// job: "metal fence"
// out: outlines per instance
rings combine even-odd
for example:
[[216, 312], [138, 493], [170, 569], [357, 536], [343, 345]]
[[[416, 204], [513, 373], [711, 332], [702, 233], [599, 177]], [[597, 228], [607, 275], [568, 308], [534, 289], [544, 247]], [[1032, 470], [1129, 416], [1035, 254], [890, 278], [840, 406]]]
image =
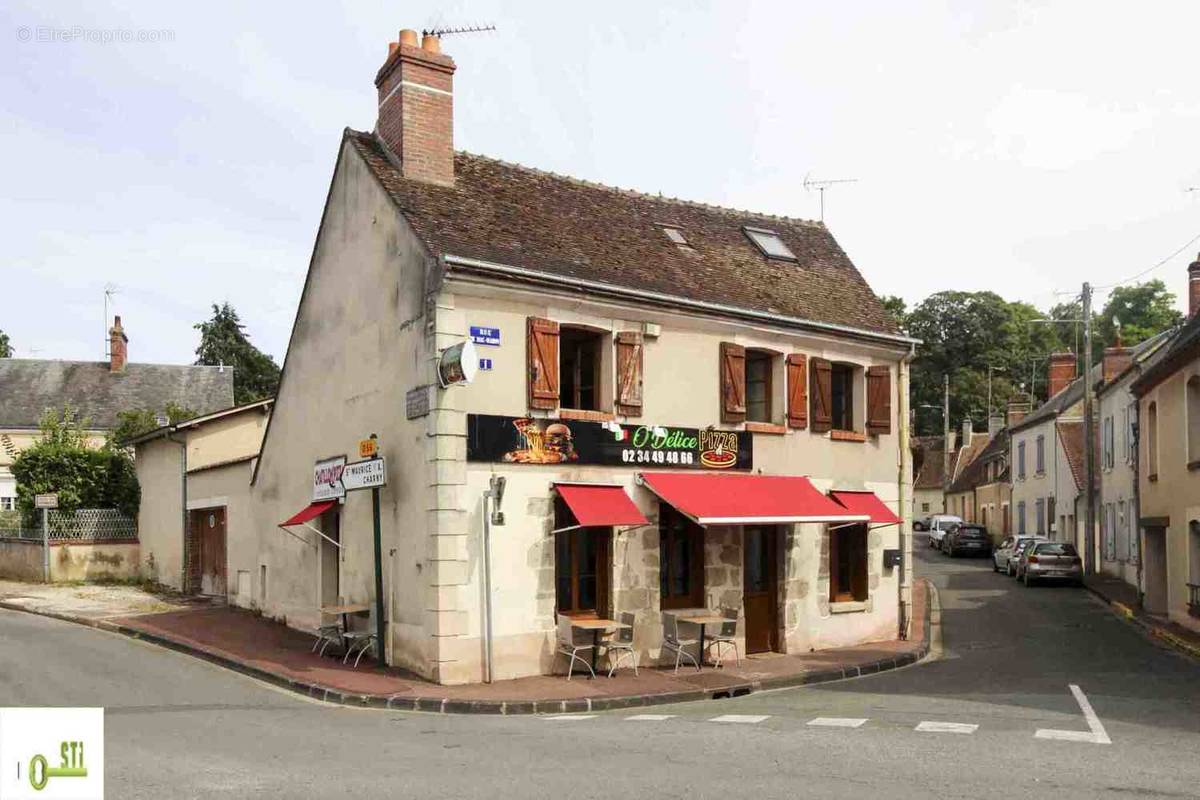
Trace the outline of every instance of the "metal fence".
[[[50, 541], [121, 540], [137, 541], [137, 525], [135, 519], [125, 516], [115, 509], [80, 509], [71, 513], [50, 510], [48, 524]], [[15, 515], [0, 517], [0, 538], [34, 539], [42, 540], [43, 532], [39, 514], [38, 524], [31, 527], [23, 524], [19, 516]]]

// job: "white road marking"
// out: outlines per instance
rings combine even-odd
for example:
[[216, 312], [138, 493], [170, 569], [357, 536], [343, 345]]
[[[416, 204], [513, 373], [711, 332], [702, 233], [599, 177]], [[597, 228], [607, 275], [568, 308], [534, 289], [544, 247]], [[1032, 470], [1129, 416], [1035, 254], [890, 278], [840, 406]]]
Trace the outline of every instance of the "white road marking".
[[1089, 732], [1048, 729], [1040, 729], [1035, 732], [1035, 738], [1051, 739], [1099, 744], [1111, 744], [1111, 740], [1087, 698], [1078, 685], [1072, 684], [1068, 687], [1080, 707], [1089, 728]]
[[661, 721], [673, 718], [676, 715], [666, 714], [639, 714], [627, 717], [624, 719], [631, 721]]
[[543, 719], [550, 720], [587, 720], [594, 719], [596, 715], [585, 715], [571, 714], [569, 715], [563, 715], [547, 716]]
[[915, 731], [920, 732], [952, 733], [959, 734], [972, 734], [980, 727], [976, 724], [932, 721], [923, 721], [916, 726]]
[[869, 720], [865, 718], [838, 718], [818, 717], [806, 723], [810, 726], [816, 726], [846, 728], [859, 728]]
[[746, 724], [757, 724], [769, 718], [769, 715], [749, 715], [729, 714], [716, 717], [709, 720], [711, 722]]

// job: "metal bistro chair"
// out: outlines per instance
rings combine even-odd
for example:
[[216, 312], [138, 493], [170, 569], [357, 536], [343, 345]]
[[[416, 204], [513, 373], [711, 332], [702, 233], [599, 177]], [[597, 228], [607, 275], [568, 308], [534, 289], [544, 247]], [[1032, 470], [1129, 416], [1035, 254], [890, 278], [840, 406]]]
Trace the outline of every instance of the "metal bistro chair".
[[622, 660], [628, 658], [632, 663], [635, 675], [638, 676], [638, 659], [634, 647], [634, 629], [636, 621], [636, 613], [624, 612], [619, 615], [618, 621], [628, 628], [618, 628], [611, 637], [603, 642], [610, 660], [610, 668], [608, 674], [610, 678], [619, 667]]
[[557, 615], [556, 620], [557, 642], [557, 653], [568, 656], [569, 660], [567, 681], [573, 676], [573, 669], [575, 661], [582, 663], [587, 669], [593, 679], [595, 674], [589, 661], [579, 656], [579, 653], [594, 650], [594, 644], [590, 637], [585, 631], [577, 630], [571, 625], [571, 618], [564, 615]]
[[698, 672], [702, 670], [697, 659], [684, 648], [694, 644], [698, 644], [698, 640], [680, 640], [678, 632], [678, 619], [675, 614], [665, 612], [662, 614], [663, 620], [663, 649], [675, 653], [675, 673], [677, 673], [682, 659], [690, 660], [696, 667]]
[[725, 619], [717, 633], [708, 635], [706, 645], [706, 650], [715, 646], [717, 648], [714, 666], [720, 668], [722, 660], [722, 645], [733, 647], [735, 659], [735, 666], [740, 666], [740, 658], [736, 640], [738, 611], [730, 609], [722, 609], [722, 615]]
[[[331, 623], [320, 622], [316, 631], [316, 638], [311, 652], [316, 652], [320, 649], [319, 655], [323, 656], [327, 647], [331, 644], [341, 648], [344, 644], [342, 625], [340, 617], [335, 616]], [[322, 619], [327, 615], [322, 614]]]
[[373, 649], [378, 660], [379, 641], [376, 632], [376, 612], [375, 607], [372, 603], [368, 613], [368, 626], [366, 630], [354, 630], [346, 631], [343, 635], [346, 643], [345, 654], [342, 664], [345, 664], [349, 658], [357, 652], [357, 656], [353, 668], [357, 668], [364, 653], [369, 649]]

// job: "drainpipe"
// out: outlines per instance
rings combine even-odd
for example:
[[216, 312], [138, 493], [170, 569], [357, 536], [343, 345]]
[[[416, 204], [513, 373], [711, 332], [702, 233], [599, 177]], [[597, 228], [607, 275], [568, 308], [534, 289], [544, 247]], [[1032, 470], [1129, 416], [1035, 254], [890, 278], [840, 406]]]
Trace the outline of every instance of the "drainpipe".
[[187, 459], [187, 441], [172, 438], [172, 434], [178, 431], [174, 426], [167, 430], [165, 439], [180, 446], [181, 461], [180, 480], [182, 546], [183, 558], [181, 559], [182, 571], [180, 587], [183, 592], [187, 592], [187, 544], [188, 520]]
[[897, 583], [899, 639], [908, 639], [911, 624], [911, 612], [910, 603], [906, 601], [906, 590], [911, 601], [911, 574], [910, 561], [912, 553], [911, 453], [910, 449], [911, 417], [909, 410], [909, 366], [915, 355], [915, 343], [898, 362], [897, 380], [898, 409], [897, 420], [899, 431], [898, 504], [901, 520], [898, 536], [898, 543], [901, 556]]
[[1137, 544], [1136, 587], [1139, 607], [1144, 608], [1144, 577], [1143, 573], [1144, 551], [1142, 544], [1142, 534], [1140, 520], [1140, 396], [1133, 405], [1134, 415], [1129, 432], [1133, 472], [1133, 507], [1129, 512], [1126, 522]]

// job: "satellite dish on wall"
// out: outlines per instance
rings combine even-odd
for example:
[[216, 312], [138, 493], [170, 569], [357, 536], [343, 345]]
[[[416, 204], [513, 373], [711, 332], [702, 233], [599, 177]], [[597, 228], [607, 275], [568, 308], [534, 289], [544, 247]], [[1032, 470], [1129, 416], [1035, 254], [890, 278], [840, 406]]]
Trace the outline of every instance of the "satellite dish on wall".
[[442, 388], [460, 384], [469, 384], [475, 376], [479, 367], [479, 358], [473, 341], [467, 340], [442, 351], [438, 361], [438, 375], [439, 383]]

